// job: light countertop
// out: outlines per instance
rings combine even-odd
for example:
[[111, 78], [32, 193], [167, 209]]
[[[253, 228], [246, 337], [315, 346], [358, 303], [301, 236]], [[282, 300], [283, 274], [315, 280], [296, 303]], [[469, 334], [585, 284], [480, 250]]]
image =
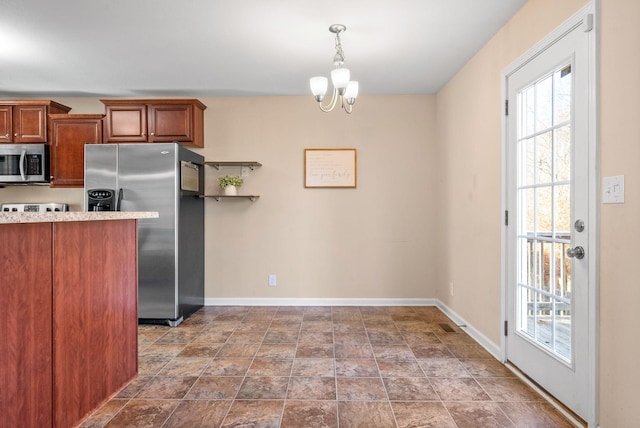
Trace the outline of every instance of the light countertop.
[[147, 218], [159, 218], [159, 213], [154, 211], [146, 212], [117, 212], [111, 211], [93, 212], [70, 211], [66, 212], [0, 212], [0, 224], [38, 223], [59, 222], [94, 221], [113, 220], [142, 219]]

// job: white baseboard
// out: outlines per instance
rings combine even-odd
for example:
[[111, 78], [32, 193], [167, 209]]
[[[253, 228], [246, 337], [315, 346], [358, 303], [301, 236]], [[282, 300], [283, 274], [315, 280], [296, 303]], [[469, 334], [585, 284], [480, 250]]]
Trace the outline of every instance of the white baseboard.
[[388, 299], [362, 298], [205, 298], [205, 306], [437, 306], [437, 299], [392, 298]]
[[436, 306], [448, 316], [460, 327], [465, 331], [481, 346], [495, 357], [498, 361], [502, 361], [500, 346], [497, 345], [468, 323], [454, 311], [437, 298], [436, 300]]

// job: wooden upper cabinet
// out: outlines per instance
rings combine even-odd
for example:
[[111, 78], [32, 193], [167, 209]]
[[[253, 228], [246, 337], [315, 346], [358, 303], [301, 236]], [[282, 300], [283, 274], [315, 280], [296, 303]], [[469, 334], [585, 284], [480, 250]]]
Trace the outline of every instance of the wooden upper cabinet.
[[11, 143], [13, 139], [12, 134], [13, 134], [12, 115], [12, 106], [4, 105], [0, 105], [0, 143]]
[[104, 115], [78, 114], [71, 115], [67, 114], [49, 115], [51, 132], [50, 165], [51, 176], [50, 187], [84, 187], [84, 145], [89, 144], [98, 144], [102, 143]]
[[27, 100], [23, 101], [0, 101], [0, 143], [44, 143], [48, 142], [47, 128], [48, 130], [47, 118], [48, 114], [60, 114], [69, 112], [71, 108], [55, 102], [46, 100]]
[[106, 122], [104, 143], [133, 142], [148, 142], [147, 107], [145, 104], [134, 104], [116, 105], [106, 104], [105, 112], [106, 114]]
[[101, 100], [105, 105], [106, 118], [104, 143], [138, 142], [167, 142], [178, 141], [187, 145], [199, 147], [204, 147], [204, 110], [206, 106], [196, 99], [171, 99], [165, 100], [160, 99], [156, 100]]

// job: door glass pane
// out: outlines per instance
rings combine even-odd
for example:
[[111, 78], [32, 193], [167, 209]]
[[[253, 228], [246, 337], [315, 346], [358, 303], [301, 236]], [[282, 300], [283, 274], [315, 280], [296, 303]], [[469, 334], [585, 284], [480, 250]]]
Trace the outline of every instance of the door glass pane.
[[534, 127], [535, 119], [534, 112], [535, 114], [535, 99], [534, 94], [535, 90], [534, 86], [530, 86], [521, 92], [519, 99], [519, 109], [518, 116], [520, 125], [518, 128], [518, 137], [520, 138], [526, 135], [531, 135], [535, 131]]
[[566, 181], [570, 180], [571, 164], [571, 128], [569, 123], [556, 129], [555, 128], [554, 143], [554, 163], [555, 181]]
[[536, 188], [535, 212], [536, 210], [536, 232], [539, 237], [551, 237], [552, 221], [552, 187], [547, 187]]
[[531, 185], [535, 184], [535, 174], [536, 170], [535, 165], [535, 141], [534, 137], [529, 139], [525, 140], [523, 144], [525, 145], [524, 149], [526, 154], [523, 158], [522, 165], [523, 169], [522, 171], [522, 175], [524, 179], [522, 182], [525, 185]]
[[535, 111], [534, 115], [536, 119], [535, 122], [535, 131], [539, 132], [543, 130], [548, 129], [552, 126], [552, 109], [553, 105], [552, 101], [553, 89], [553, 81], [552, 76], [548, 76], [534, 85], [535, 91]]
[[552, 140], [552, 132], [546, 132], [546, 133], [539, 135], [535, 138], [536, 152], [536, 160], [535, 165], [537, 178], [536, 183], [539, 184], [548, 183], [552, 181], [553, 165]]
[[535, 205], [534, 203], [535, 189], [527, 189], [522, 192], [524, 195], [524, 199], [525, 203], [523, 213], [526, 218], [525, 227], [522, 234], [534, 236], [533, 235], [535, 232]]
[[571, 161], [572, 141], [570, 121], [571, 117], [571, 68], [567, 65], [559, 68], [518, 93], [518, 158], [517, 189], [518, 205], [517, 286], [516, 316], [518, 333], [540, 347], [554, 354], [563, 361], [571, 362], [572, 325], [571, 296], [571, 261], [565, 254], [571, 242]]
[[561, 239], [570, 239], [571, 235], [570, 225], [571, 221], [571, 214], [570, 185], [558, 185], [554, 187], [554, 210], [555, 232], [555, 237]]
[[554, 75], [554, 122], [558, 123], [570, 120], [571, 110], [571, 97], [572, 83], [571, 64], [555, 72]]

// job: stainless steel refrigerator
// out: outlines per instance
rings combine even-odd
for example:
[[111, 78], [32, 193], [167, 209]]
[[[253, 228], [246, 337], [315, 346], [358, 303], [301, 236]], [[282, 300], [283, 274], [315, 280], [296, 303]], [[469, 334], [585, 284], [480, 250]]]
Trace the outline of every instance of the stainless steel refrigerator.
[[[138, 219], [138, 316], [140, 322], [162, 323], [176, 326], [204, 305], [204, 203], [201, 197], [204, 185], [203, 157], [183, 147], [178, 143], [107, 144], [85, 145], [85, 210], [159, 211], [159, 219]], [[99, 246], [99, 236], [95, 242]]]

